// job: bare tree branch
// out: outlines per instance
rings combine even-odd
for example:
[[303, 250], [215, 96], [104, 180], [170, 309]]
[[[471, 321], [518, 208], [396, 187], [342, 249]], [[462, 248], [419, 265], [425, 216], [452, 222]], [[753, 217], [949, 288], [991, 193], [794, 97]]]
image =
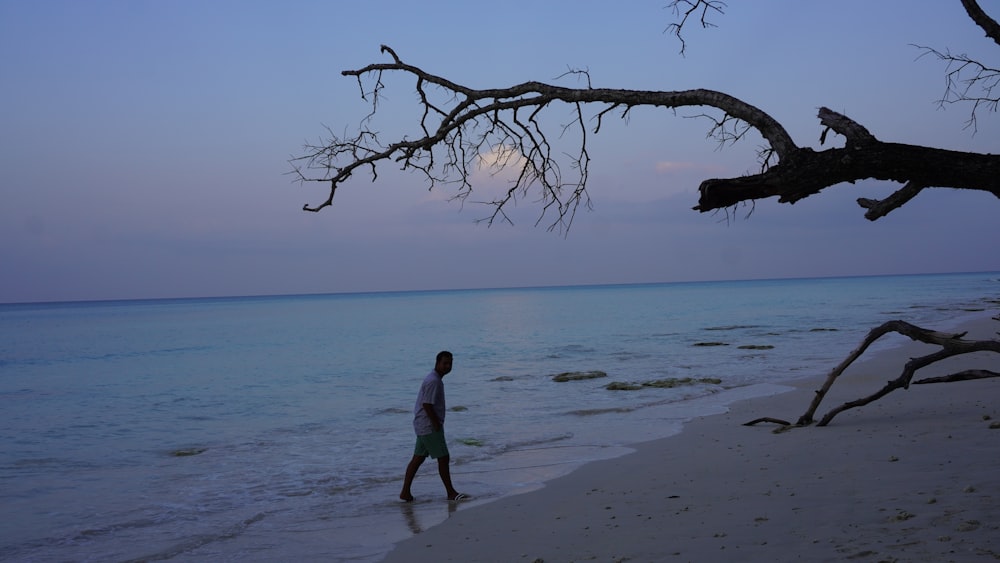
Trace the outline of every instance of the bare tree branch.
[[683, 28], [691, 16], [700, 10], [700, 24], [704, 28], [715, 26], [707, 20], [711, 11], [721, 15], [727, 6], [725, 2], [717, 0], [673, 0], [668, 6], [673, 12], [678, 21], [669, 25], [666, 31], [677, 38], [681, 45], [679, 53], [683, 55], [686, 49], [686, 43], [682, 35]]
[[[943, 51], [925, 46], [913, 45], [924, 52], [919, 56], [931, 55], [946, 63], [946, 80], [945, 93], [937, 103], [941, 106], [957, 103], [971, 103], [970, 116], [965, 125], [977, 132], [978, 126], [978, 116], [981, 111], [989, 111], [996, 112], [1000, 103], [1000, 94], [994, 94], [995, 90], [1000, 90], [1000, 69], [990, 67], [964, 53], [956, 54], [947, 49]], [[984, 12], [976, 0], [961, 0], [962, 4], [971, 20], [983, 30], [988, 37], [1000, 46], [1000, 24]]]
[[948, 50], [942, 52], [933, 48], [916, 45], [924, 53], [920, 56], [931, 55], [946, 63], [945, 92], [938, 101], [939, 106], [961, 103], [971, 103], [970, 116], [965, 125], [975, 132], [978, 128], [978, 114], [982, 111], [996, 112], [1000, 103], [1000, 69], [989, 67], [965, 54], [954, 54]]
[[[291, 160], [300, 180], [330, 183], [329, 198], [317, 205], [306, 205], [303, 209], [316, 212], [332, 204], [336, 190], [360, 168], [376, 170], [383, 162], [394, 162], [422, 173], [432, 187], [444, 183], [457, 185], [457, 198], [465, 199], [473, 190], [471, 176], [484, 154], [498, 150], [511, 150], [510, 158], [493, 164], [499, 168], [509, 165], [517, 167], [516, 178], [505, 196], [491, 202], [495, 210], [488, 222], [505, 217], [505, 207], [534, 188], [539, 188], [544, 213], [551, 208], [558, 217], [550, 227], [568, 228], [579, 204], [590, 202], [585, 191], [590, 160], [586, 142], [588, 133], [599, 131], [603, 118], [615, 110], [624, 118], [636, 106], [666, 107], [709, 106], [724, 110], [725, 116], [715, 124], [719, 135], [727, 135], [724, 125], [738, 120], [759, 131], [770, 144], [779, 159], [799, 150], [781, 125], [763, 111], [727, 94], [708, 90], [693, 90], [673, 92], [594, 88], [569, 88], [532, 81], [506, 88], [480, 90], [461, 85], [403, 62], [389, 46], [381, 48], [393, 61], [342, 72], [358, 79], [363, 98], [371, 104], [371, 112], [357, 135], [349, 137], [332, 136], [327, 142], [307, 147], [306, 154]], [[418, 122], [423, 137], [383, 144], [375, 133], [363, 126], [379, 108], [384, 73], [394, 71], [413, 76], [423, 112]], [[581, 142], [566, 166], [560, 164], [562, 153], [554, 148], [540, 114], [555, 102], [570, 104], [575, 116], [560, 134], [571, 128], [576, 130]], [[434, 86], [445, 92], [453, 105], [441, 107], [433, 103], [427, 87]], [[584, 106], [598, 106], [591, 132]], [[365, 91], [362, 78], [370, 76], [375, 86]], [[740, 133], [723, 140], [734, 140]]]
[[912, 385], [948, 382], [963, 381], [1000, 377], [1000, 373], [994, 372], [990, 370], [975, 369], [971, 369], [944, 376], [926, 378], [912, 382]]
[[[516, 179], [504, 196], [489, 202], [495, 210], [486, 221], [509, 220], [504, 209], [537, 188], [543, 216], [550, 210], [557, 216], [548, 228], [568, 229], [579, 204], [589, 205], [587, 135], [599, 131], [604, 118], [616, 111], [623, 119], [636, 106], [675, 108], [702, 106], [723, 111], [722, 117], [715, 119], [710, 132], [723, 143], [736, 141], [753, 128], [767, 141], [766, 160], [775, 158], [778, 164], [762, 166], [761, 174], [725, 179], [710, 179], [702, 182], [697, 210], [703, 212], [723, 209], [754, 200], [777, 196], [781, 202], [793, 203], [836, 184], [872, 178], [919, 186], [948, 187], [987, 191], [1000, 197], [1000, 157], [879, 141], [859, 124], [834, 111], [822, 107], [817, 115], [825, 128], [821, 141], [830, 130], [845, 137], [845, 147], [818, 151], [798, 147], [782, 125], [762, 110], [728, 94], [711, 90], [659, 91], [595, 88], [570, 88], [531, 81], [505, 88], [473, 89], [405, 63], [390, 47], [382, 46], [393, 60], [342, 72], [357, 79], [363, 96], [371, 105], [371, 112], [355, 136], [332, 136], [327, 142], [307, 147], [306, 154], [291, 160], [300, 181], [329, 183], [329, 198], [316, 205], [305, 205], [303, 209], [316, 212], [332, 204], [336, 190], [361, 167], [377, 175], [378, 166], [389, 161], [422, 173], [431, 188], [442, 183], [456, 186], [456, 198], [464, 200], [473, 192], [471, 175], [489, 152], [512, 150], [507, 159], [492, 164], [497, 168], [516, 167]], [[418, 123], [423, 136], [385, 144], [367, 124], [378, 110], [387, 71], [412, 76], [423, 110]], [[576, 131], [581, 143], [570, 156], [555, 148], [541, 116], [554, 103], [568, 103], [574, 110], [572, 122], [563, 125], [560, 135], [570, 128]], [[885, 200], [873, 219], [906, 202], [899, 197]], [[431, 86], [442, 92], [450, 105], [439, 106], [428, 92]], [[591, 105], [599, 108], [588, 118], [583, 107]], [[374, 83], [370, 90], [363, 89], [366, 76]]]

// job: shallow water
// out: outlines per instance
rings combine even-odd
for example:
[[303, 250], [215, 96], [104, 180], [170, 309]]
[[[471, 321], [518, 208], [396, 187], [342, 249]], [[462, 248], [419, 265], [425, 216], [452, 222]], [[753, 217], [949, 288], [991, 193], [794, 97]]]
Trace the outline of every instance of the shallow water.
[[[377, 560], [397, 541], [445, 519], [451, 511], [532, 488], [585, 462], [625, 454], [631, 444], [676, 433], [691, 416], [720, 411], [731, 400], [775, 392], [788, 380], [826, 373], [859, 343], [870, 328], [895, 317], [947, 331], [964, 312], [998, 307], [1000, 273], [882, 277], [211, 299], [0, 305], [0, 400], [5, 418], [0, 434], [0, 559], [21, 561], [206, 560]], [[394, 500], [413, 441], [409, 415], [418, 385], [441, 348], [455, 352], [455, 370], [445, 379], [450, 407], [447, 423], [456, 486], [478, 499], [458, 506], [446, 503], [432, 463], [426, 464], [413, 487], [419, 501], [409, 506]], [[606, 391], [608, 382], [640, 383], [669, 378], [710, 378], [719, 382], [625, 391]], [[565, 371], [606, 371], [605, 378], [556, 383], [551, 376]]]

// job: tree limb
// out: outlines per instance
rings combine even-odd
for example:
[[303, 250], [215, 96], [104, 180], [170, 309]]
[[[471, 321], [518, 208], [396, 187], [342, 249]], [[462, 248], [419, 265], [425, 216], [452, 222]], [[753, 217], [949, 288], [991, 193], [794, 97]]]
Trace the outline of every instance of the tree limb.
[[[761, 174], [730, 179], [713, 179], [702, 182], [700, 189], [701, 196], [696, 210], [707, 211], [731, 206], [743, 201], [777, 196], [782, 203], [792, 203], [815, 194], [828, 187], [844, 182], [853, 183], [859, 180], [872, 179], [900, 182], [911, 185], [902, 194], [884, 201], [877, 212], [866, 216], [873, 220], [904, 204], [912, 197], [917, 186], [951, 187], [986, 191], [1000, 198], [1000, 156], [969, 153], [879, 141], [862, 129], [837, 126], [836, 131], [849, 134], [847, 146], [818, 152], [804, 148], [784, 157], [781, 162]], [[875, 200], [859, 202], [862, 207]], [[832, 112], [822, 107], [821, 113]], [[910, 197], [901, 197], [910, 192]]]
[[667, 6], [673, 10], [675, 17], [679, 18], [678, 22], [673, 23], [668, 26], [666, 31], [672, 35], [676, 36], [681, 45], [680, 54], [683, 55], [686, 49], [686, 43], [682, 35], [683, 29], [690, 17], [700, 9], [701, 9], [700, 21], [702, 28], [715, 26], [708, 21], [708, 16], [710, 11], [717, 13], [721, 15], [726, 6], [725, 2], [717, 0], [674, 0]]
[[[744, 133], [725, 127], [734, 120], [758, 131], [769, 145], [761, 174], [702, 181], [695, 211], [713, 211], [764, 198], [777, 197], [780, 202], [793, 203], [836, 184], [873, 178], [907, 184], [900, 194], [875, 205], [872, 200], [862, 200], [871, 220], [882, 216], [916, 196], [917, 187], [948, 187], [986, 191], [1000, 197], [1000, 157], [879, 141], [862, 126], [842, 114], [821, 107], [817, 116], [824, 127], [821, 142], [830, 130], [846, 138], [845, 147], [819, 151], [798, 147], [784, 127], [766, 112], [733, 96], [713, 90], [655, 91], [588, 87], [584, 88], [571, 88], [530, 81], [506, 88], [477, 89], [462, 85], [404, 62], [390, 47], [381, 48], [392, 60], [342, 72], [357, 79], [363, 98], [369, 102], [372, 110], [355, 136], [334, 136], [321, 144], [306, 147], [307, 153], [290, 161], [300, 181], [329, 183], [329, 197], [316, 205], [306, 204], [302, 209], [317, 212], [331, 205], [337, 189], [359, 169], [367, 169], [377, 176], [378, 166], [391, 162], [423, 174], [431, 189], [438, 184], [457, 185], [454, 197], [463, 200], [473, 192], [471, 173], [483, 165], [483, 154], [504, 150], [508, 157], [490, 164], [497, 170], [510, 166], [516, 169], [516, 178], [506, 193], [487, 203], [495, 209], [487, 221], [508, 220], [504, 208], [537, 187], [542, 203], [542, 215], [553, 209], [557, 218], [548, 228], [568, 228], [579, 204], [589, 205], [587, 135], [599, 132], [603, 117], [616, 110], [624, 119], [634, 107], [681, 108], [699, 106], [719, 109], [724, 116], [716, 121], [711, 133], [724, 142], [736, 140]], [[387, 71], [412, 76], [423, 111], [418, 122], [421, 135], [386, 144], [365, 124], [377, 114]], [[569, 156], [554, 147], [541, 112], [558, 102], [573, 106], [575, 119], [562, 126], [559, 136], [569, 128], [576, 130], [581, 145]], [[596, 106], [597, 110], [588, 120], [583, 107]], [[364, 78], [373, 81], [372, 90], [364, 90]], [[431, 86], [443, 93], [435, 97], [430, 94]], [[778, 163], [768, 165], [773, 156]]]
[[971, 369], [944, 376], [926, 378], [912, 382], [913, 385], [947, 382], [963, 381], [996, 377], [1000, 377], [1000, 373], [995, 372], [988, 370]]
[[[964, 53], [956, 54], [947, 49], [943, 51], [926, 46], [914, 45], [924, 52], [921, 56], [930, 54], [946, 63], [946, 80], [945, 93], [937, 103], [942, 106], [955, 103], [971, 103], [970, 118], [966, 121], [966, 126], [977, 132], [978, 126], [978, 114], [982, 111], [996, 112], [1000, 103], [1000, 97], [994, 93], [1000, 86], [1000, 69], [990, 67]], [[961, 0], [969, 18], [984, 31], [987, 37], [1000, 45], [1000, 24], [985, 13], [976, 0]]]
[[[709, 105], [725, 112], [725, 118], [743, 121], [761, 132], [779, 158], [799, 150], [790, 136], [778, 122], [761, 110], [725, 93], [702, 89], [681, 91], [649, 91], [597, 88], [569, 88], [537, 82], [527, 82], [507, 88], [475, 89], [456, 83], [403, 62], [391, 48], [383, 46], [382, 51], [390, 55], [392, 62], [374, 64], [341, 73], [358, 78], [363, 97], [371, 104], [370, 118], [378, 111], [384, 72], [399, 72], [412, 76], [424, 111], [419, 121], [422, 137], [383, 144], [376, 134], [363, 127], [354, 137], [331, 136], [330, 141], [307, 147], [308, 154], [292, 159], [293, 167], [300, 180], [330, 183], [329, 198], [316, 205], [304, 205], [306, 211], [318, 211], [331, 205], [337, 189], [360, 168], [370, 169], [377, 174], [378, 165], [390, 161], [421, 172], [431, 185], [449, 183], [458, 185], [456, 197], [465, 198], [473, 191], [470, 175], [481, 163], [482, 155], [500, 148], [513, 151], [511, 159], [495, 163], [498, 169], [511, 164], [518, 169], [517, 178], [505, 196], [489, 203], [496, 209], [489, 221], [503, 216], [505, 206], [533, 187], [540, 187], [544, 209], [554, 207], [558, 216], [553, 226], [567, 226], [577, 206], [587, 200], [586, 187], [589, 158], [586, 148], [587, 128], [582, 108], [587, 104], [603, 108], [597, 115], [595, 132], [599, 129], [602, 117], [611, 111], [620, 110], [623, 116], [636, 106], [674, 108]], [[567, 167], [562, 166], [539, 116], [544, 109], [556, 102], [571, 104], [576, 110], [576, 119], [562, 128], [573, 127], [580, 133], [581, 145]], [[431, 85], [439, 88], [452, 103], [451, 107], [440, 107], [432, 102], [427, 90]], [[362, 77], [371, 77], [375, 85], [369, 92], [364, 89]], [[563, 169], [577, 170], [575, 176], [567, 179], [563, 177]], [[313, 177], [310, 172], [319, 170], [322, 174]]]
[[911, 181], [888, 197], [882, 200], [877, 200], [865, 198], [858, 198], [857, 203], [862, 207], [869, 210], [864, 214], [866, 218], [873, 221], [886, 215], [893, 210], [900, 207], [913, 198], [926, 186]]
[[987, 37], [992, 39], [1000, 46], [1000, 24], [986, 14], [978, 4], [977, 0], [962, 0], [962, 4], [970, 18], [980, 27], [985, 31]]

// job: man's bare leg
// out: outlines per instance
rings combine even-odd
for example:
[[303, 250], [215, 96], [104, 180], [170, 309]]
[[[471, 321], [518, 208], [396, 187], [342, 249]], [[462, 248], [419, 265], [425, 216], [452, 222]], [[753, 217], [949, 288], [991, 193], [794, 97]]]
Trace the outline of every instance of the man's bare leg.
[[439, 474], [446, 489], [448, 500], [455, 500], [460, 494], [453, 486], [450, 474], [450, 456], [445, 456], [437, 459], [438, 463]]
[[414, 479], [419, 468], [426, 459], [426, 457], [414, 455], [407, 466], [405, 473], [403, 487], [399, 497], [400, 499], [408, 502], [413, 501], [414, 497], [411, 493], [411, 486]]

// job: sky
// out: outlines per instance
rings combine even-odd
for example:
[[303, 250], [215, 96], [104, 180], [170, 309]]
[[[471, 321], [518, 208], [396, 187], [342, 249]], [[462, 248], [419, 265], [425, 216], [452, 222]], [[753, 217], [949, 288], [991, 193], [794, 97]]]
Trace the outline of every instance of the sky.
[[[561, 77], [568, 69], [587, 69], [594, 87], [670, 90], [712, 88], [738, 97], [779, 119], [799, 145], [821, 149], [817, 108], [825, 105], [854, 119], [882, 140], [1000, 154], [1000, 117], [982, 115], [976, 133], [964, 127], [969, 107], [937, 105], [944, 89], [944, 66], [920, 54], [914, 43], [995, 60], [998, 50], [965, 15], [958, 0], [732, 1], [714, 28], [686, 30], [687, 52], [665, 30], [674, 18], [665, 0], [622, 3], [582, 0], [482, 2], [142, 0], [0, 2], [0, 303], [353, 292], [896, 274], [1000, 270], [1000, 200], [984, 193], [934, 189], [877, 222], [868, 222], [854, 199], [886, 196], [899, 186], [871, 181], [836, 186], [791, 206], [768, 199], [732, 215], [693, 212], [700, 180], [754, 172], [759, 141], [722, 148], [706, 137], [708, 122], [691, 111], [636, 110], [627, 121], [610, 121], [589, 142], [591, 211], [578, 213], [567, 235], [534, 225], [541, 209], [529, 199], [518, 204], [514, 224], [476, 224], [489, 210], [471, 203], [461, 206], [414, 175], [385, 167], [375, 183], [361, 174], [339, 190], [334, 206], [316, 214], [301, 210], [326, 198], [324, 185], [295, 183], [288, 160], [327, 131], [353, 132], [368, 111], [355, 82], [339, 72], [387, 60], [378, 47], [387, 43], [407, 62], [473, 88], [503, 87], [534, 79], [573, 87], [580, 83]], [[414, 81], [402, 75], [387, 78], [388, 104], [374, 127], [389, 136], [416, 132]], [[479, 175], [477, 187], [487, 192], [503, 179]], [[983, 8], [1000, 18], [1000, 1], [982, 0]], [[566, 106], [551, 108], [554, 123], [570, 117]]]

